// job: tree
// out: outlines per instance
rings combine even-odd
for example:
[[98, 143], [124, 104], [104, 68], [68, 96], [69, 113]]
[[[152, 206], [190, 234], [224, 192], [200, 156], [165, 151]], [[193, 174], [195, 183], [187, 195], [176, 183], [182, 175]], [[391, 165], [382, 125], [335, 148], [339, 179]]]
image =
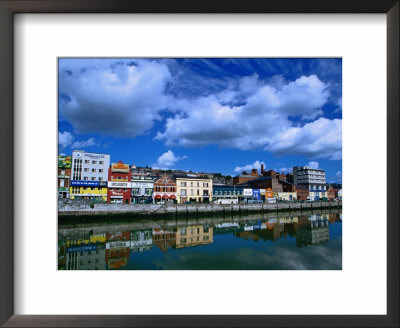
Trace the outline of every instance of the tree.
[[226, 175], [225, 178], [227, 180], [232, 180], [232, 176], [228, 175]]

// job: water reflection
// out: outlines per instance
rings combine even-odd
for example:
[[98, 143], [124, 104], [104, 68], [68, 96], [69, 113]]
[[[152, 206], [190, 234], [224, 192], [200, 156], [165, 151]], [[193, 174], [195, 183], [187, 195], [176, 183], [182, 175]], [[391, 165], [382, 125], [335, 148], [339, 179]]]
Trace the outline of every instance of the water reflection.
[[[82, 225], [74, 228], [66, 226], [59, 227], [58, 268], [62, 270], [149, 269], [321, 269], [341, 269], [341, 211], [336, 212], [294, 216], [278, 216], [218, 218], [154, 221], [137, 221], [126, 223]], [[310, 247], [324, 247], [313, 252], [325, 252], [321, 259], [326, 258], [326, 263], [318, 263], [309, 258], [309, 251], [305, 251]], [[246, 252], [251, 255], [254, 262], [242, 258]]]

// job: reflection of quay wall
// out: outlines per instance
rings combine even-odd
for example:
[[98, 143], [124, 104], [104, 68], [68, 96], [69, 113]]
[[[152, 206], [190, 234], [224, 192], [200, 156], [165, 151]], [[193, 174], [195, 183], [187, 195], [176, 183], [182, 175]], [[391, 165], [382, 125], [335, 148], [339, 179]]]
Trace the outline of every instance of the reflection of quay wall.
[[231, 211], [236, 212], [266, 211], [287, 210], [300, 210], [330, 208], [335, 208], [341, 206], [341, 202], [332, 204], [328, 202], [314, 203], [286, 203], [268, 204], [264, 203], [258, 204], [242, 204], [220, 205], [211, 203], [207, 204], [177, 204], [173, 205], [147, 204], [107, 204], [95, 203], [93, 209], [90, 206], [90, 201], [82, 202], [76, 202], [65, 199], [59, 199], [58, 204], [59, 215], [85, 215], [89, 214], [94, 215], [105, 215], [108, 213], [125, 213], [158, 214], [179, 214], [203, 212], [204, 213], [227, 212]]
[[198, 225], [196, 226], [181, 227], [177, 228], [176, 237], [176, 248], [180, 248], [194, 246], [204, 245], [208, 244], [213, 243], [213, 228], [211, 227]]
[[[226, 222], [244, 224], [249, 220], [262, 218], [266, 220], [273, 219], [283, 220], [283, 224], [291, 222], [291, 218], [298, 223], [300, 217], [311, 215], [312, 211], [294, 211], [292, 212], [267, 212], [260, 214], [238, 217], [240, 216], [214, 217], [204, 218], [188, 217], [176, 220], [167, 220], [163, 219], [153, 220], [135, 220], [124, 223], [116, 223], [112, 224], [99, 222], [99, 223], [88, 222], [86, 223], [64, 223], [59, 226], [59, 240], [75, 238], [75, 236], [84, 236], [88, 231], [92, 231], [94, 235], [99, 235], [109, 233], [118, 233], [122, 231], [145, 230], [153, 230], [153, 236], [158, 233], [166, 233], [175, 234], [174, 229], [178, 227], [184, 227], [190, 225], [207, 225], [212, 226]], [[331, 217], [340, 220], [340, 214], [338, 209], [332, 209]], [[329, 214], [329, 209], [322, 209], [320, 213]], [[165, 236], [161, 237], [158, 239], [165, 239]], [[172, 238], [166, 238], [169, 240]]]

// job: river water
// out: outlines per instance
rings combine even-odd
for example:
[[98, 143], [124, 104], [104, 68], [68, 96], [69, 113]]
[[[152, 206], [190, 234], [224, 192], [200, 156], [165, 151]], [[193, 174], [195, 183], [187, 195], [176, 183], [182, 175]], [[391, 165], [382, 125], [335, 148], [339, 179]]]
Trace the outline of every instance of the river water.
[[89, 224], [65, 224], [58, 227], [58, 270], [236, 270], [342, 270], [342, 210], [326, 211], [304, 213], [268, 214], [243, 217], [188, 219], [154, 221], [150, 220], [135, 220], [122, 222]]

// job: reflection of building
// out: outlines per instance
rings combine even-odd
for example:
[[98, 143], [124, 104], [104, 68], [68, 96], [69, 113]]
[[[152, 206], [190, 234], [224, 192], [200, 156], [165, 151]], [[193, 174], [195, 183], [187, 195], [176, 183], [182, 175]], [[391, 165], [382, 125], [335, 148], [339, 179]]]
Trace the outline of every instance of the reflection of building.
[[198, 225], [199, 226], [178, 227], [176, 234], [176, 248], [180, 248], [192, 246], [196, 246], [209, 244], [213, 242], [213, 228], [208, 226], [204, 226]]
[[144, 231], [131, 231], [130, 234], [131, 237], [130, 246], [131, 251], [136, 252], [141, 252], [145, 250], [147, 250], [151, 248], [153, 243], [151, 230], [146, 230]]
[[154, 202], [158, 202], [162, 201], [171, 200], [176, 201], [177, 195], [176, 182], [167, 175], [165, 174], [162, 176], [154, 182], [154, 187], [153, 196]]
[[184, 203], [188, 201], [193, 202], [201, 202], [199, 201], [207, 202], [212, 201], [212, 190], [213, 186], [212, 183], [212, 179], [199, 177], [188, 175], [177, 175], [173, 177], [175, 177], [177, 188], [177, 197], [178, 203]]
[[113, 247], [115, 248], [106, 249], [106, 251], [105, 260], [107, 265], [107, 269], [119, 269], [127, 265], [130, 252], [130, 248], [128, 247]]
[[69, 192], [71, 173], [71, 165], [72, 157], [70, 156], [59, 156], [58, 159], [58, 194], [59, 198], [69, 198]]
[[112, 163], [111, 167], [108, 170], [108, 184], [107, 203], [120, 203], [129, 204], [131, 199], [131, 177], [129, 165], [120, 161], [117, 163]]
[[152, 232], [153, 238], [153, 243], [164, 252], [165, 252], [171, 247], [175, 247], [176, 243], [176, 233], [173, 231], [164, 230], [161, 228], [154, 228]]
[[305, 225], [299, 226], [296, 232], [296, 245], [299, 247], [303, 246], [314, 245], [322, 243], [329, 241], [329, 223], [327, 219], [309, 221], [309, 224]]
[[107, 187], [108, 171], [110, 159], [110, 155], [93, 153], [87, 153], [83, 151], [74, 150], [72, 154], [71, 178], [70, 197], [72, 199], [81, 199], [79, 198], [88, 199], [100, 198], [104, 201], [107, 201]]
[[152, 195], [154, 186], [154, 182], [155, 178], [149, 176], [137, 175], [132, 173], [131, 181], [132, 187], [131, 199], [131, 203], [137, 204], [142, 203], [153, 203]]
[[66, 270], [105, 270], [105, 260], [104, 262], [105, 255], [105, 251], [104, 244], [90, 244], [86, 245], [74, 246], [66, 247]]

